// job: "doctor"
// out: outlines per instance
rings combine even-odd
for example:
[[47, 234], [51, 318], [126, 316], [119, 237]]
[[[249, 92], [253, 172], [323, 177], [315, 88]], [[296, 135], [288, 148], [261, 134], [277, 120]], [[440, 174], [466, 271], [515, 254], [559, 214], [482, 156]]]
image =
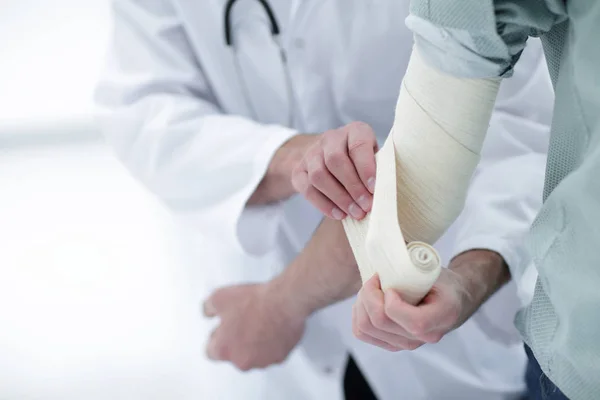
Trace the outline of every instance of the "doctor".
[[[97, 101], [109, 111], [103, 121], [106, 137], [131, 172], [197, 232], [218, 239], [225, 249], [220, 263], [203, 266], [205, 277], [219, 287], [249, 281], [264, 283], [227, 287], [208, 297], [205, 312], [219, 316], [220, 324], [207, 344], [211, 358], [231, 361], [241, 370], [283, 363], [251, 375], [265, 384], [252, 389], [227, 384], [222, 399], [234, 399], [244, 390], [244, 399], [323, 398], [318, 388], [329, 380], [338, 382], [350, 351], [380, 399], [397, 399], [400, 392], [408, 399], [510, 399], [522, 391], [525, 356], [511, 321], [519, 305], [514, 285], [503, 288], [470, 320], [435, 346], [426, 346], [412, 353], [387, 353], [357, 341], [351, 333], [351, 299], [332, 305], [359, 290], [355, 280], [338, 293], [331, 293], [327, 279], [336, 279], [335, 271], [324, 277], [311, 274], [307, 267], [322, 248], [318, 236], [307, 244], [324, 216], [296, 193], [291, 182], [292, 169], [310, 146], [325, 137], [363, 135], [368, 126], [351, 122], [362, 121], [374, 130], [380, 145], [390, 131], [398, 89], [412, 49], [412, 35], [400, 22], [408, 13], [408, 1], [331, 0], [271, 1], [268, 11], [261, 1], [114, 0], [115, 25], [107, 68], [97, 90]], [[504, 262], [521, 265], [520, 241], [541, 202], [541, 183], [551, 114], [552, 92], [539, 43], [530, 43], [514, 76], [503, 85], [479, 169], [475, 175], [464, 214], [437, 246], [446, 262]], [[370, 208], [369, 193], [356, 193], [355, 202], [329, 216], [341, 219], [346, 213], [361, 219]], [[516, 202], [506, 202], [506, 193], [523, 193], [522, 186], [530, 189]], [[511, 181], [500, 179], [505, 164], [516, 173]], [[198, 293], [199, 303], [210, 293]], [[329, 264], [318, 269], [327, 275]], [[313, 298], [313, 305], [300, 301]]]

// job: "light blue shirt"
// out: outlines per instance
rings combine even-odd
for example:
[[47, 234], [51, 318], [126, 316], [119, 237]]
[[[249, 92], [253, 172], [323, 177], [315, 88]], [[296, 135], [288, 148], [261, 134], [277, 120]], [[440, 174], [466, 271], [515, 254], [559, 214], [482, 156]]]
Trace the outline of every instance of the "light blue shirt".
[[533, 303], [517, 316], [516, 323], [526, 342], [532, 349], [545, 374], [572, 400], [600, 400], [600, 0], [412, 0], [407, 26], [415, 33], [416, 44], [428, 63], [447, 73], [467, 78], [509, 76], [522, 51], [529, 36], [541, 36], [555, 89], [556, 98], [544, 193], [544, 205], [532, 227], [528, 242], [530, 253], [539, 273]]

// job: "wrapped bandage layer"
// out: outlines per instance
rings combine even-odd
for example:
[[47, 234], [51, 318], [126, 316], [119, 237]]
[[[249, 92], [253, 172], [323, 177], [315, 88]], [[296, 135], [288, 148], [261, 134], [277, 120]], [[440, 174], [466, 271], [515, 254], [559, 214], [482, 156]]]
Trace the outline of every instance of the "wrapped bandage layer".
[[428, 293], [441, 272], [440, 256], [431, 245], [436, 242], [458, 216], [464, 206], [468, 186], [478, 162], [501, 79], [462, 79], [446, 75], [428, 66], [414, 49], [399, 95], [392, 132], [377, 155], [376, 184], [372, 210], [364, 220], [358, 222], [347, 217], [342, 223], [358, 264], [363, 283], [377, 273], [381, 281], [382, 289], [395, 288], [406, 302], [417, 304]]

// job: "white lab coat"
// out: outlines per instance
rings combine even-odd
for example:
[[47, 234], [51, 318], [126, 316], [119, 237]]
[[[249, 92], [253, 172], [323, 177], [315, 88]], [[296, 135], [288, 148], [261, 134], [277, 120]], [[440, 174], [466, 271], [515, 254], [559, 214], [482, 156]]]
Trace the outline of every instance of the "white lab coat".
[[[242, 77], [237, 71], [234, 51], [225, 45], [223, 19], [225, 0], [116, 0], [115, 5], [115, 30], [106, 71], [97, 91], [97, 101], [111, 111], [104, 120], [105, 135], [127, 167], [201, 237], [209, 236], [220, 243], [222, 263], [207, 265], [202, 275], [213, 287], [243, 281], [264, 281], [279, 273], [302, 248], [321, 219], [321, 215], [299, 196], [269, 206], [245, 207], [245, 203], [261, 179], [275, 150], [297, 132], [318, 133], [359, 119], [371, 125], [382, 143], [391, 128], [399, 86], [411, 52], [412, 37], [403, 22], [408, 12], [408, 0], [335, 0], [271, 1], [282, 30], [281, 43], [286, 52], [294, 102], [288, 102], [284, 70], [264, 12], [256, 0], [240, 0], [232, 12], [233, 36]], [[514, 284], [502, 289], [469, 321], [435, 345], [423, 347], [413, 352], [388, 353], [353, 339], [350, 328], [352, 298], [313, 315], [298, 351], [304, 359], [253, 374], [266, 383], [259, 393], [230, 384], [222, 399], [280, 399], [282, 394], [295, 399], [323, 398], [323, 392], [300, 389], [325, 384], [324, 375], [338, 381], [348, 351], [352, 353], [381, 399], [506, 399], [523, 389], [524, 354], [511, 320], [519, 305]], [[463, 214], [437, 245], [446, 263], [459, 252], [478, 247], [499, 251], [511, 266], [523, 265], [522, 238], [540, 203], [553, 94], [538, 41], [531, 41], [513, 78], [503, 84], [479, 167], [475, 175]], [[294, 117], [292, 126], [286, 126], [290, 110]], [[207, 293], [197, 293], [199, 303]]]

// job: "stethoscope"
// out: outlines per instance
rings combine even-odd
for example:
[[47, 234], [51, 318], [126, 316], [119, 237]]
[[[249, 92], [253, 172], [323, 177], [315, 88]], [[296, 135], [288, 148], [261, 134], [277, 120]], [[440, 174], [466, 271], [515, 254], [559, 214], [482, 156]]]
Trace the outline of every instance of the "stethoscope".
[[[287, 122], [289, 128], [293, 126], [294, 106], [294, 100], [292, 82], [289, 72], [286, 54], [280, 41], [280, 29], [274, 13], [269, 3], [265, 0], [257, 0], [263, 8], [269, 20], [271, 33], [273, 40], [278, 48], [283, 69], [287, 93], [289, 110]], [[233, 50], [236, 69], [239, 77], [245, 100], [255, 119], [258, 119], [258, 114], [251, 100], [250, 92], [246, 83], [243, 77], [242, 70], [236, 48], [232, 38], [231, 15], [232, 10], [237, 0], [228, 0], [225, 7], [224, 18], [224, 33], [226, 45]]]

